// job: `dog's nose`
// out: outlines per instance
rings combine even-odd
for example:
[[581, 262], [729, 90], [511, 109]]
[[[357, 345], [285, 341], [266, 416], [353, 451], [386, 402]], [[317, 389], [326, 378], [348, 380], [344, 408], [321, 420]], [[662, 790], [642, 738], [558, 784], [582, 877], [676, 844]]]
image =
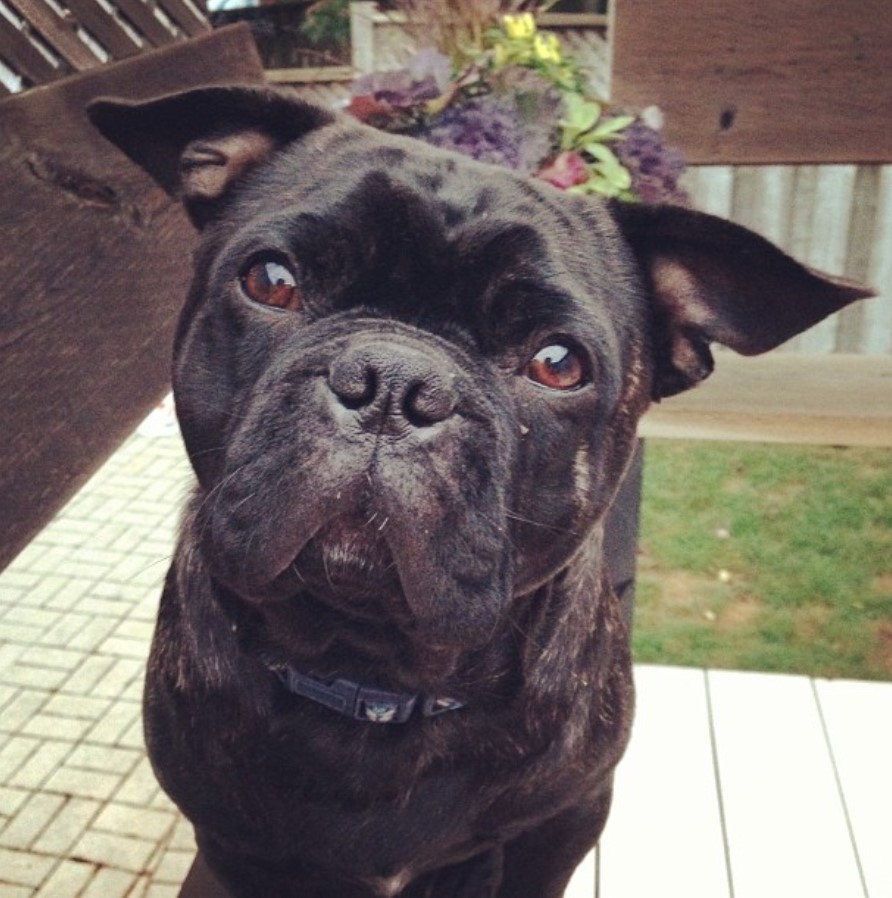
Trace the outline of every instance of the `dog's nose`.
[[389, 422], [400, 432], [408, 425], [414, 428], [428, 427], [443, 421], [452, 415], [458, 403], [457, 372], [447, 356], [436, 349], [416, 348], [385, 340], [350, 346], [330, 367], [328, 383], [340, 406], [353, 411], [366, 429], [386, 430]]

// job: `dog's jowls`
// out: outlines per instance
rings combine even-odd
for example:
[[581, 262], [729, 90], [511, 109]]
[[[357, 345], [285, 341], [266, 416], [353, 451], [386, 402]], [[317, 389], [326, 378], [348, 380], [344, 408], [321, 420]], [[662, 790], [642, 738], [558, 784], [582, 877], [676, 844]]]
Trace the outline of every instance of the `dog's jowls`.
[[867, 292], [856, 285], [812, 273], [741, 227], [681, 209], [605, 204], [370, 129], [272, 90], [233, 87], [199, 90], [142, 104], [101, 101], [90, 110], [98, 127], [182, 201], [203, 236], [175, 347], [174, 382], [178, 412], [197, 483], [163, 595], [147, 678], [145, 716], [148, 747], [160, 783], [193, 822], [206, 860], [239, 898], [556, 898], [605, 825], [613, 773], [628, 737], [633, 703], [628, 639], [601, 550], [605, 516], [633, 450], [637, 421], [650, 402], [688, 388], [709, 375], [713, 340], [746, 354], [764, 352]]

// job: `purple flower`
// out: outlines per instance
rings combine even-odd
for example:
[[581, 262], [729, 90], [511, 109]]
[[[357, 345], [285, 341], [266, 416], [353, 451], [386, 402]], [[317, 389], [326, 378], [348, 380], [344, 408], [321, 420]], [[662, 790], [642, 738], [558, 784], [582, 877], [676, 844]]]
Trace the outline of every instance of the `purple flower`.
[[449, 107], [427, 128], [417, 136], [433, 145], [458, 152], [478, 160], [515, 169], [519, 164], [521, 135], [519, 121], [511, 108], [490, 95], [485, 95]]
[[410, 107], [435, 99], [448, 89], [451, 76], [451, 65], [448, 58], [432, 50], [425, 50], [413, 55], [406, 68], [394, 71], [370, 73], [359, 77], [353, 83], [351, 92], [354, 98], [371, 97], [378, 103], [400, 108]]
[[668, 202], [686, 205], [689, 201], [686, 192], [679, 186], [680, 179], [686, 168], [685, 162], [680, 152], [664, 143], [662, 134], [639, 118], [623, 131], [623, 136], [614, 146], [615, 154], [632, 175], [632, 190], [643, 203], [654, 204]]

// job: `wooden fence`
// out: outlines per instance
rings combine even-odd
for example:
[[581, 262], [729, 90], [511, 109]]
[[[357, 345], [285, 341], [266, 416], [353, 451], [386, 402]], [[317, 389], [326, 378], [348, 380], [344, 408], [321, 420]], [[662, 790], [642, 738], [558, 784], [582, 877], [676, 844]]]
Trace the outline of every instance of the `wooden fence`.
[[810, 165], [806, 166], [708, 166], [691, 168], [687, 184], [697, 207], [743, 224], [767, 237], [810, 266], [833, 273], [843, 274], [874, 286], [880, 297], [852, 306], [785, 345], [784, 350], [892, 355], [892, 165]]

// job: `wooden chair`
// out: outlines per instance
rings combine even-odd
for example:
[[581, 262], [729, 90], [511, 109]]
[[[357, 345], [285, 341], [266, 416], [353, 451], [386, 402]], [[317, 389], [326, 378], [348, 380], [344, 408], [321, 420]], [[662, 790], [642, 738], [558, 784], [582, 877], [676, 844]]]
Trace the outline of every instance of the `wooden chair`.
[[[30, 81], [46, 74], [54, 82], [0, 100], [0, 189], [4, 240], [0, 261], [0, 564], [1, 571], [132, 431], [169, 388], [169, 359], [174, 327], [188, 282], [188, 253], [195, 234], [180, 208], [90, 126], [84, 111], [87, 102], [100, 95], [147, 97], [189, 86], [230, 80], [263, 81], [263, 71], [247, 25], [202, 34], [104, 66], [87, 58], [70, 30], [55, 35], [72, 62], [45, 71], [23, 34], [0, 15], [0, 58], [15, 58]], [[52, 12], [30, 0], [22, 6], [38, 24]], [[60, 79], [58, 69], [77, 65], [84, 70]], [[85, 0], [73, 6], [98, 11]], [[107, 40], [117, 32], [106, 22]]]

